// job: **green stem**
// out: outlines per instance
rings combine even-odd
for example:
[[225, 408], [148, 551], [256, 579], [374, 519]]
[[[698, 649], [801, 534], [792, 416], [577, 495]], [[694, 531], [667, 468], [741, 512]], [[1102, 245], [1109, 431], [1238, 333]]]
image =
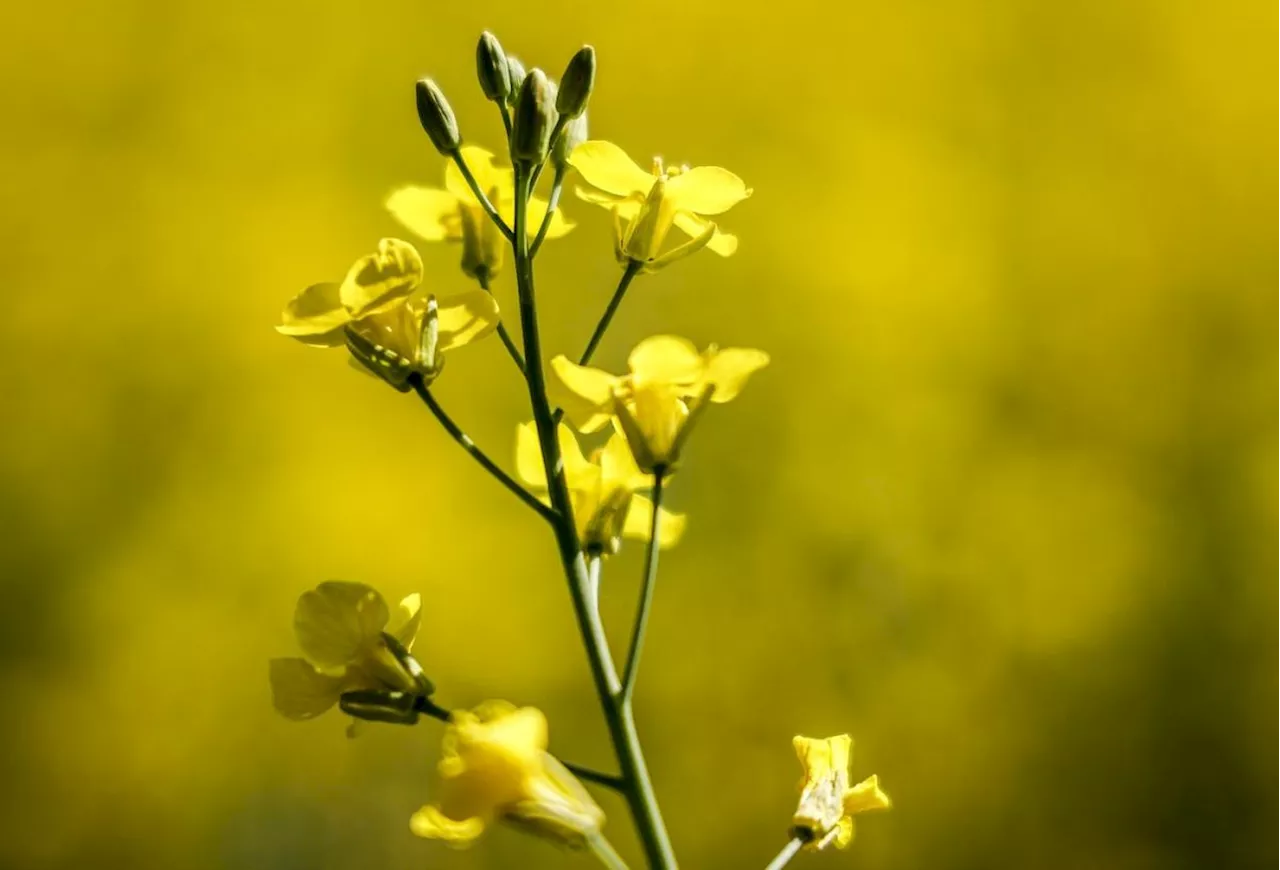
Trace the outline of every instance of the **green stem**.
[[[549, 148], [553, 150], [555, 146], [556, 140], [567, 124], [567, 120], [562, 116], [558, 115], [548, 138]], [[533, 167], [528, 188], [529, 195], [532, 195], [546, 165], [546, 157], [544, 160]]]
[[802, 837], [795, 837], [784, 847], [764, 870], [780, 870], [787, 865], [790, 861], [800, 850], [806, 842]]
[[569, 587], [575, 616], [588, 656], [591, 674], [618, 760], [624, 790], [649, 866], [655, 870], [673, 870], [677, 866], [651, 785], [629, 704], [621, 703], [616, 696], [621, 686], [610, 654], [604, 628], [590, 598], [588, 569], [574, 525], [572, 507], [565, 481], [554, 419], [547, 396], [537, 317], [536, 297], [528, 245], [527, 208], [531, 187], [529, 167], [517, 165], [515, 177], [515, 222], [513, 246], [530, 401], [538, 436], [553, 509], [558, 519], [552, 524], [561, 562]]
[[[516, 346], [503, 320], [499, 320], [497, 331], [509, 355], [515, 363], [524, 377], [526, 373], [525, 362], [520, 351]], [[481, 267], [476, 275], [476, 279], [482, 289], [486, 292], [492, 294], [490, 286], [488, 273], [486, 267]]]
[[449, 435], [487, 471], [504, 486], [545, 519], [554, 525], [556, 521], [556, 514], [511, 477], [491, 460], [452, 419], [438, 402], [423, 381], [420, 375], [416, 374], [410, 377], [410, 384], [421, 400], [426, 405]]
[[621, 703], [629, 704], [633, 693], [646, 631], [649, 613], [656, 581], [659, 557], [659, 514], [661, 506], [665, 469], [657, 466], [654, 470], [654, 485], [652, 493], [653, 514], [651, 518], [642, 587], [620, 691]]
[[556, 167], [549, 196], [546, 211], [530, 248], [530, 257], [536, 256], [544, 240], [557, 209], [562, 194], [563, 182], [568, 168]]
[[513, 231], [505, 222], [480, 186], [458, 150], [454, 150], [450, 155], [482, 208], [509, 241], [513, 241]]
[[630, 260], [616, 289], [593, 333], [579, 361], [579, 365], [587, 365], [590, 361], [602, 339], [625, 295], [631, 282], [639, 272], [643, 264], [636, 260]]
[[512, 129], [512, 122], [510, 112], [504, 99], [499, 99], [498, 104], [503, 122], [506, 136], [509, 144]]
[[597, 859], [609, 870], [630, 870], [606, 838], [598, 832], [593, 835], [589, 836], [587, 842], [588, 846]]

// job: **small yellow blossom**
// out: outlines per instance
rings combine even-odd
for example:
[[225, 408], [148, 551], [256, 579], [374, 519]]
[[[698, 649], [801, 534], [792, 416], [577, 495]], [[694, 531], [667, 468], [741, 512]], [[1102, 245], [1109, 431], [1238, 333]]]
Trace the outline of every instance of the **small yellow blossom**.
[[422, 807], [409, 821], [412, 832], [421, 837], [442, 840], [455, 847], [469, 846], [493, 820], [508, 821], [527, 831], [570, 846], [580, 847], [603, 826], [604, 814], [578, 780], [563, 765], [546, 751], [548, 735], [546, 718], [533, 707], [517, 708], [503, 701], [489, 701], [470, 711], [455, 711], [444, 735], [439, 770], [443, 780], [439, 802]]
[[855, 831], [853, 815], [866, 811], [890, 809], [890, 798], [880, 790], [877, 777], [873, 775], [853, 787], [849, 787], [849, 766], [851, 758], [852, 740], [848, 734], [822, 739], [795, 736], [793, 743], [798, 757], [805, 769], [804, 777], [800, 784], [801, 796], [793, 821], [793, 832], [807, 839], [807, 849], [821, 849], [831, 842], [838, 848], [844, 848], [852, 841]]
[[[494, 277], [502, 268], [506, 241], [501, 231], [487, 215], [461, 172], [452, 160], [447, 160], [445, 170], [445, 189], [411, 186], [399, 188], [390, 195], [386, 204], [392, 215], [411, 231], [425, 240], [459, 242], [463, 245], [462, 269], [470, 277]], [[458, 151], [486, 197], [510, 227], [514, 222], [514, 182], [512, 169], [495, 167], [492, 153], [479, 147], [464, 146]], [[547, 202], [532, 196], [528, 203], [528, 234], [536, 234], [546, 213]], [[575, 226], [557, 209], [548, 225], [547, 238], [560, 238]]]
[[662, 335], [645, 339], [630, 353], [628, 376], [617, 377], [597, 369], [576, 365], [561, 355], [551, 360], [548, 394], [580, 432], [595, 432], [615, 418], [641, 470], [648, 472], [674, 466], [696, 416], [704, 410], [708, 402], [725, 403], [736, 397], [751, 374], [769, 363], [768, 354], [756, 349], [710, 347], [701, 353], [686, 339]]
[[382, 239], [376, 252], [356, 260], [342, 284], [326, 283], [309, 286], [286, 305], [277, 331], [313, 346], [333, 347], [347, 344], [360, 361], [401, 390], [408, 375], [417, 370], [429, 379], [440, 372], [441, 354], [482, 337], [496, 329], [500, 319], [497, 303], [490, 294], [478, 289], [437, 300], [419, 288], [423, 275], [422, 260], [412, 245], [397, 239]]
[[[730, 256], [737, 248], [737, 237], [721, 232], [708, 216], [719, 215], [753, 193], [737, 175], [720, 167], [665, 167], [660, 159], [655, 159], [652, 172], [643, 171], [619, 146], [604, 140], [590, 140], [578, 145], [568, 159], [593, 189], [577, 188], [578, 197], [611, 210], [615, 220], [615, 252], [621, 262], [637, 261], [651, 272], [707, 246], [722, 256]], [[692, 238], [664, 253], [662, 249], [669, 230], [673, 225]]]
[[401, 600], [393, 623], [386, 600], [373, 588], [361, 583], [329, 581], [300, 596], [295, 612], [293, 628], [305, 658], [280, 658], [269, 661], [269, 673], [276, 710], [288, 718], [300, 720], [314, 718], [332, 707], [344, 692], [363, 689], [386, 689], [413, 693], [419, 688], [382, 639], [384, 629], [407, 649], [413, 644], [421, 619], [421, 597], [415, 593]]
[[[616, 554], [622, 537], [648, 541], [650, 534], [654, 507], [652, 501], [638, 492], [653, 487], [653, 478], [638, 467], [623, 436], [614, 432], [604, 447], [594, 450], [589, 460], [584, 457], [571, 430], [562, 424], [558, 432], [565, 479], [570, 493], [578, 535], [584, 549], [605, 554]], [[532, 487], [545, 490], [547, 483], [535, 425], [527, 422], [517, 428], [516, 468], [519, 476]], [[675, 545], [683, 533], [686, 517], [659, 507], [658, 512], [658, 545], [664, 549]]]

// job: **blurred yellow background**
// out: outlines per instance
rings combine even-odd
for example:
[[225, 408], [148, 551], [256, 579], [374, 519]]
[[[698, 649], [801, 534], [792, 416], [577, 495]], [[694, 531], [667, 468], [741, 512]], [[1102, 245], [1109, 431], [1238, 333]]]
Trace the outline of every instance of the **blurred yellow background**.
[[[730, 167], [756, 190], [722, 222], [743, 241], [731, 260], [705, 253], [635, 285], [597, 361], [617, 368], [634, 342], [656, 331], [769, 350], [774, 361], [737, 400], [704, 418], [669, 503], [691, 517], [686, 539], [664, 561], [637, 703], [652, 773], [684, 867], [762, 867], [784, 841], [799, 771], [790, 736], [853, 733], [855, 778], [877, 772], [898, 807], [862, 823], [852, 853], [797, 858], [796, 868], [1273, 868], [1277, 860], [1276, 174], [1275, 3], [1154, 2], [658, 3], [170, 3], [89, 0], [9, 9], [0, 93], [5, 287], [0, 646], [5, 706], [0, 866], [40, 868], [401, 868], [592, 867], [591, 860], [503, 830], [465, 854], [411, 837], [406, 820], [432, 793], [439, 727], [382, 728], [349, 742], [338, 714], [300, 725], [272, 713], [265, 660], [295, 653], [290, 620], [296, 595], [330, 577], [427, 598], [418, 652], [450, 706], [503, 697], [547, 710], [555, 751], [605, 767], [610, 756], [549, 534], [447, 439], [419, 404], [271, 331], [283, 302], [305, 284], [334, 279], [385, 235], [403, 234], [380, 205], [396, 184], [439, 184], [443, 165], [417, 124], [410, 91], [418, 75], [438, 77], [472, 142], [498, 147], [500, 125], [474, 83], [473, 43], [491, 27], [509, 51], [555, 75], [583, 41], [600, 51], [591, 130], [637, 156]], [[539, 258], [543, 323], [550, 352], [578, 351], [617, 281], [605, 212], [568, 199], [578, 229]], [[507, 465], [525, 398], [496, 339], [457, 353], [436, 392], [474, 438]], [[624, 632], [642, 562], [633, 544], [605, 572], [606, 618]], [[440, 293], [467, 289], [455, 247], [420, 245]], [[626, 809], [606, 794], [610, 835], [638, 862]]]

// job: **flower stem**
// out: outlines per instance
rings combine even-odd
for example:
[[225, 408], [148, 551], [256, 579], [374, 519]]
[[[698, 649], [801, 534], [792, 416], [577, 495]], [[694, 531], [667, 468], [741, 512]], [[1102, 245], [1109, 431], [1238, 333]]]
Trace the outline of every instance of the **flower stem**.
[[505, 100], [499, 100], [498, 105], [501, 115], [506, 136], [509, 143], [512, 130], [512, 122], [510, 112]]
[[[526, 375], [525, 363], [522, 354], [515, 344], [504, 322], [500, 319], [496, 330], [508, 353], [517, 366], [522, 376]], [[480, 287], [486, 292], [492, 294], [489, 282], [488, 270], [482, 266], [476, 274], [476, 279]]]
[[545, 519], [554, 524], [557, 518], [556, 513], [540, 501], [492, 461], [452, 419], [438, 402], [423, 381], [420, 375], [416, 374], [410, 377], [410, 383], [417, 394], [450, 436], [499, 482]]
[[665, 468], [657, 467], [654, 471], [654, 484], [652, 492], [652, 513], [641, 592], [619, 695], [620, 703], [629, 704], [633, 694], [647, 626], [648, 616], [656, 582], [659, 557], [659, 522], [665, 472]]
[[519, 165], [515, 169], [514, 256], [529, 395], [556, 521], [552, 523], [560, 558], [568, 583], [578, 627], [586, 649], [592, 677], [619, 764], [623, 787], [649, 866], [655, 870], [673, 870], [677, 866], [653, 792], [629, 704], [620, 703], [617, 695], [620, 685], [602, 623], [591, 601], [589, 572], [576, 532], [557, 439], [556, 422], [547, 396], [537, 317], [536, 298], [527, 229], [527, 209], [531, 186], [531, 167]]
[[634, 277], [639, 273], [642, 263], [637, 260], [629, 260], [619, 283], [606, 309], [588, 342], [587, 346], [577, 364], [585, 366], [589, 363], [602, 339], [627, 291]]
[[630, 870], [608, 840], [598, 832], [587, 839], [588, 846], [597, 859], [609, 870]]
[[798, 836], [789, 841], [764, 870], [780, 870], [787, 865], [794, 856], [798, 853], [806, 841]]
[[513, 231], [505, 222], [478, 183], [459, 151], [455, 149], [450, 155], [482, 208], [509, 241], [513, 241]]
[[561, 196], [566, 169], [557, 167], [553, 178], [546, 211], [530, 248], [530, 257], [536, 256], [544, 240], [557, 209], [559, 200]]

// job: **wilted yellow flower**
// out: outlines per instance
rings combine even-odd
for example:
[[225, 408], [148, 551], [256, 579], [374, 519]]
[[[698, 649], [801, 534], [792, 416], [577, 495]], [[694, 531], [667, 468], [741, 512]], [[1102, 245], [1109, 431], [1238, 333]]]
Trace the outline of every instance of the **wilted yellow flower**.
[[437, 300], [419, 288], [423, 275], [422, 261], [412, 245], [397, 239], [382, 239], [377, 252], [356, 261], [341, 284], [325, 283], [309, 286], [288, 303], [276, 330], [310, 345], [330, 347], [348, 344], [358, 359], [401, 390], [408, 375], [417, 370], [430, 379], [439, 372], [441, 354], [485, 336], [496, 328], [500, 319], [497, 303], [490, 294], [478, 289]]
[[[642, 169], [618, 146], [604, 140], [588, 140], [574, 149], [568, 161], [595, 190], [577, 188], [578, 197], [613, 211], [615, 226], [615, 251], [620, 261], [635, 260], [651, 272], [706, 246], [722, 256], [731, 255], [737, 248], [737, 237], [721, 232], [707, 216], [721, 214], [753, 193], [737, 175], [720, 167], [664, 167], [660, 157], [654, 160], [652, 173]], [[673, 224], [692, 239], [662, 254], [665, 238]]]
[[[445, 189], [410, 186], [399, 188], [389, 196], [386, 205], [395, 218], [415, 234], [429, 241], [461, 242], [463, 246], [462, 270], [470, 277], [495, 276], [502, 268], [506, 241], [501, 231], [487, 215], [461, 172], [452, 160], [447, 160], [445, 170]], [[462, 146], [458, 151], [481, 189], [509, 227], [514, 224], [514, 182], [512, 169], [495, 167], [492, 153], [476, 146]], [[531, 196], [528, 203], [529, 236], [536, 233], [546, 213], [547, 202]], [[559, 238], [575, 226], [557, 210], [548, 225], [547, 238]]]
[[332, 707], [344, 692], [362, 689], [387, 689], [414, 693], [419, 687], [386, 645], [381, 633], [385, 630], [407, 649], [412, 646], [420, 623], [421, 597], [415, 593], [401, 600], [393, 623], [386, 600], [373, 588], [361, 583], [328, 581], [300, 596], [295, 610], [294, 630], [305, 658], [279, 658], [270, 660], [269, 671], [275, 709], [288, 718], [302, 720], [314, 718]]
[[890, 809], [890, 798], [879, 789], [877, 777], [873, 775], [855, 786], [849, 788], [849, 766], [851, 758], [852, 740], [848, 734], [823, 739], [816, 739], [797, 736], [792, 740], [798, 757], [805, 769], [799, 804], [793, 819], [793, 831], [807, 838], [807, 849], [821, 849], [831, 842], [838, 848], [845, 848], [852, 840], [855, 832], [853, 816], [864, 811]]
[[546, 750], [548, 739], [546, 718], [533, 707], [517, 708], [503, 701], [489, 701], [470, 711], [455, 711], [444, 736], [439, 770], [443, 779], [440, 802], [422, 807], [410, 820], [411, 831], [418, 836], [442, 840], [458, 848], [470, 845], [494, 819], [510, 822], [530, 832], [578, 848], [604, 824], [604, 814], [578, 780]]
[[[653, 478], [638, 467], [623, 436], [614, 432], [604, 447], [594, 450], [589, 461], [584, 457], [572, 432], [562, 424], [558, 433], [566, 483], [570, 493], [578, 535], [584, 549], [609, 554], [617, 553], [621, 537], [649, 540], [654, 504], [638, 491], [653, 487]], [[517, 432], [516, 466], [519, 476], [532, 487], [546, 490], [547, 482], [535, 425], [528, 422], [519, 426]], [[676, 544], [684, 531], [685, 517], [660, 507], [658, 511], [658, 539], [660, 547], [666, 549]]]
[[752, 373], [768, 364], [769, 356], [761, 350], [738, 348], [717, 349], [714, 345], [701, 353], [684, 338], [662, 335], [643, 340], [629, 356], [630, 375], [618, 377], [597, 369], [576, 365], [561, 355], [551, 360], [548, 394], [580, 432], [595, 432], [615, 418], [640, 468], [646, 472], [674, 466], [692, 424], [708, 402], [725, 403], [736, 397]]

